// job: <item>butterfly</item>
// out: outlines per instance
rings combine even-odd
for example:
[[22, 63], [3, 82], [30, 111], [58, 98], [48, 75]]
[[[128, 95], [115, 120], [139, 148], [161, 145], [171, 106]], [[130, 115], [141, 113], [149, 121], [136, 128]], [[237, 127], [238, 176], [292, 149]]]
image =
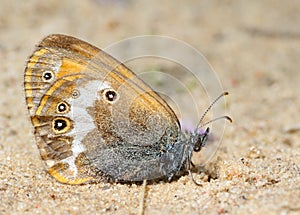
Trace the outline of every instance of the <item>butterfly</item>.
[[[27, 63], [24, 76], [24, 85], [26, 101], [34, 131], [36, 141], [41, 157], [45, 162], [48, 171], [58, 182], [70, 184], [82, 184], [102, 181], [129, 182], [167, 178], [170, 181], [174, 176], [190, 170], [192, 165], [191, 158], [193, 152], [200, 151], [205, 144], [209, 134], [209, 127], [205, 132], [199, 133], [198, 128], [193, 132], [182, 131], [177, 116], [167, 103], [143, 81], [124, 65], [103, 51], [79, 39], [69, 36], [57, 34], [47, 36], [41, 41]], [[224, 93], [220, 97], [228, 94]], [[228, 116], [224, 117], [231, 120]]]

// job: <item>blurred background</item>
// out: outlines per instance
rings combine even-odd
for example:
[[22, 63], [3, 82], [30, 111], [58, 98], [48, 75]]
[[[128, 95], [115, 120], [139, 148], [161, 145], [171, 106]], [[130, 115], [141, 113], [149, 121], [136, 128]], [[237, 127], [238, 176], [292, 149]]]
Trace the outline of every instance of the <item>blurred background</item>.
[[[299, 139], [300, 121], [300, 71], [300, 2], [296, 0], [285, 1], [275, 0], [254, 1], [220, 0], [159, 1], [109, 0], [56, 0], [40, 1], [34, 0], [20, 1], [0, 0], [0, 176], [0, 213], [46, 212], [51, 213], [56, 210], [60, 213], [98, 212], [124, 214], [137, 212], [139, 187], [129, 187], [118, 185], [108, 186], [102, 190], [97, 187], [87, 186], [72, 188], [59, 184], [46, 174], [35, 143], [24, 100], [23, 83], [23, 74], [27, 59], [32, 53], [36, 44], [49, 34], [60, 33], [71, 35], [89, 42], [100, 48], [105, 48], [121, 40], [131, 37], [145, 35], [160, 35], [178, 39], [190, 45], [204, 55], [218, 76], [224, 90], [229, 91], [230, 95], [227, 99], [227, 112], [233, 118], [234, 123], [227, 125], [222, 144], [213, 160], [197, 178], [207, 183], [201, 191], [185, 177], [177, 183], [150, 185], [146, 209], [150, 213], [228, 213], [264, 213], [269, 214], [282, 212], [299, 213], [300, 181], [300, 143]], [[129, 62], [129, 66], [135, 71], [154, 70], [164, 71], [171, 74], [185, 74], [182, 67], [156, 60], [152, 61], [147, 59], [147, 67]], [[199, 96], [199, 111], [193, 119], [196, 121], [209, 102], [208, 98]], [[168, 90], [172, 83], [156, 77], [148, 77], [154, 86], [164, 85]], [[183, 104], [188, 104], [189, 100], [183, 100]], [[186, 83], [193, 88], [193, 82]], [[176, 95], [181, 90], [173, 90]]]

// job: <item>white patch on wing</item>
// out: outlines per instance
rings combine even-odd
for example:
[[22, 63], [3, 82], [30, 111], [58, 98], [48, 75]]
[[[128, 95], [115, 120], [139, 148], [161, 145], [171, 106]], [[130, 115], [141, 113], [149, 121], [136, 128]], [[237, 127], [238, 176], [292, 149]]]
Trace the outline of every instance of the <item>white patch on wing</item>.
[[61, 59], [57, 59], [56, 62], [57, 62], [54, 68], [55, 74], [57, 74], [60, 70], [60, 68], [62, 64], [62, 60]]
[[73, 120], [74, 124], [74, 129], [67, 135], [74, 137], [72, 145], [72, 149], [73, 155], [61, 161], [68, 163], [71, 169], [74, 173], [74, 178], [77, 174], [77, 168], [75, 164], [75, 161], [78, 155], [86, 150], [84, 146], [81, 143], [82, 141], [89, 132], [96, 128], [93, 117], [88, 113], [87, 108], [93, 106], [96, 100], [100, 100], [101, 96], [98, 95], [98, 91], [103, 89], [110, 88], [110, 85], [106, 82], [99, 81], [97, 80], [87, 82], [85, 85], [84, 85], [77, 88], [80, 94], [78, 98], [75, 99], [71, 98], [67, 101], [71, 107], [71, 112], [65, 115], [66, 116]]

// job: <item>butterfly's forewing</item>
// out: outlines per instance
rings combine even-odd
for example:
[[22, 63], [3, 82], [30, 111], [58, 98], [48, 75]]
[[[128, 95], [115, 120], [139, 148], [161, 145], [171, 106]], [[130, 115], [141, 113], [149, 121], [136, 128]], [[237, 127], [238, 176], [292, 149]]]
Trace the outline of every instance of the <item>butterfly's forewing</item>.
[[[129, 164], [136, 165], [143, 156], [147, 156], [151, 159], [152, 154], [164, 149], [166, 141], [172, 142], [177, 137], [179, 129], [179, 123], [174, 113], [165, 101], [125, 66], [107, 54], [92, 45], [72, 37], [61, 35], [50, 35], [41, 42], [29, 60], [25, 72], [24, 81], [26, 100], [34, 129], [38, 147], [42, 158], [48, 166], [50, 174], [62, 183], [78, 184], [107, 179], [126, 180], [127, 170], [115, 170], [124, 160]], [[108, 100], [113, 95], [114, 101]]]

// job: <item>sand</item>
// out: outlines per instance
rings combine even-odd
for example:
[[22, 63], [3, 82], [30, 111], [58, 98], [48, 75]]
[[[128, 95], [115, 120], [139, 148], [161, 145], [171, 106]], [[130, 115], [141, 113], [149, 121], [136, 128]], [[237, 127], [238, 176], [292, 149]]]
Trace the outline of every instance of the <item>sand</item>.
[[202, 182], [202, 186], [196, 186], [187, 174], [169, 183], [164, 181], [150, 183], [146, 188], [145, 205], [144, 214], [300, 214], [300, 87], [300, 50], [300, 3], [296, 1], [265, 0], [261, 1], [174, 1], [114, 1], [95, 0], [85, 1], [18, 1], [0, 0], [0, 8], [0, 153], [0, 214], [138, 214], [143, 187], [139, 184], [118, 184], [103, 183], [78, 186], [63, 185], [57, 182], [47, 173], [36, 146], [32, 128], [24, 99], [23, 76], [26, 61], [33, 51], [35, 45], [45, 36], [52, 33], [62, 33], [81, 38], [100, 47], [106, 47], [113, 43], [129, 37], [140, 35], [164, 35], [184, 41], [204, 54], [216, 72], [225, 90], [230, 92], [227, 102], [227, 112], [234, 120], [232, 124], [227, 123], [222, 142], [213, 158], [201, 170], [194, 173], [195, 180]]

